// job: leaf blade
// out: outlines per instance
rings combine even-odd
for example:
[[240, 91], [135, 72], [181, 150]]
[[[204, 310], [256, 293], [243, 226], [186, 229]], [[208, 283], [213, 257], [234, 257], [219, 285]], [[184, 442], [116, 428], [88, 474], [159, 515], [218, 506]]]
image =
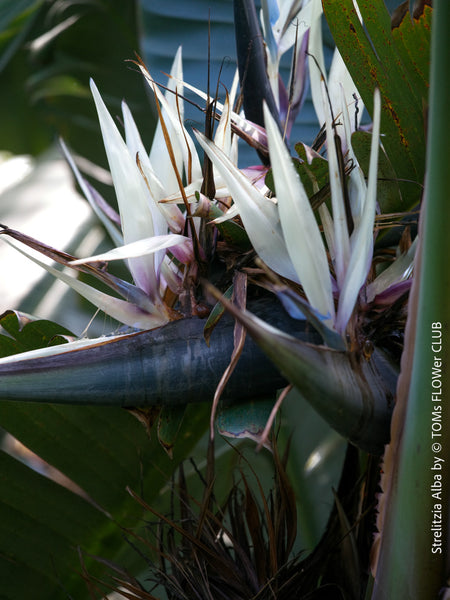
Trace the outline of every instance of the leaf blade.
[[333, 329], [334, 313], [334, 306], [328, 262], [324, 245], [312, 208], [303, 186], [292, 164], [291, 158], [278, 131], [269, 111], [265, 108], [264, 113], [269, 144], [269, 149], [277, 196], [281, 224], [287, 249], [301, 284], [311, 305], [320, 313], [329, 327]]

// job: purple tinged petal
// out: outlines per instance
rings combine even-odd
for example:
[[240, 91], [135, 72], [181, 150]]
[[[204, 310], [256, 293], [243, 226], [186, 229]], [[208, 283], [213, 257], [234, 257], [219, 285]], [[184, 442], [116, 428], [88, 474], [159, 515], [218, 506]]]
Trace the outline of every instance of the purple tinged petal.
[[373, 252], [373, 231], [375, 218], [377, 185], [378, 163], [380, 136], [381, 101], [379, 89], [375, 89], [374, 96], [374, 105], [373, 128], [368, 179], [367, 190], [360, 222], [353, 235], [354, 241], [344, 280], [341, 286], [336, 324], [338, 331], [344, 332], [354, 308], [356, 300], [362, 287], [366, 281], [372, 260]]
[[289, 114], [289, 98], [288, 91], [280, 75], [278, 75], [278, 96], [279, 118], [280, 122], [283, 126], [284, 130], [284, 134], [287, 139], [289, 139], [289, 134], [287, 130], [286, 120]]
[[106, 202], [103, 198], [95, 189], [81, 174], [62, 137], [60, 143], [62, 150], [77, 181], [86, 198], [94, 211], [107, 230], [111, 238], [115, 244], [123, 244], [123, 236], [114, 225], [121, 226], [120, 217]]
[[89, 257], [72, 261], [68, 265], [74, 266], [91, 262], [121, 260], [139, 257], [156, 253], [167, 248], [172, 248], [178, 245], [182, 245], [191, 250], [184, 252], [186, 256], [192, 257], [192, 242], [189, 238], [176, 234], [168, 234], [166, 235], [154, 236], [145, 239], [139, 240], [123, 246], [114, 248], [104, 253]]
[[410, 290], [412, 283], [413, 279], [410, 279], [393, 284], [389, 287], [374, 297], [373, 302], [374, 304], [380, 306], [390, 306], [397, 300]]
[[[148, 201], [148, 192], [143, 178], [137, 167], [135, 159], [131, 154], [106, 107], [94, 82], [91, 79], [91, 88], [99, 118], [102, 133], [120, 212], [124, 239], [126, 244], [151, 236], [155, 233], [152, 216]], [[159, 300], [157, 273], [155, 267], [155, 261], [153, 256], [146, 256], [128, 260], [128, 264], [135, 283], [148, 294], [151, 299]]]
[[4, 240], [24, 255], [57, 278], [64, 282], [99, 309], [120, 322], [132, 327], [143, 329], [150, 329], [161, 326], [170, 320], [169, 309], [160, 301], [155, 304], [138, 289], [140, 303], [137, 305], [131, 302], [119, 299], [102, 292], [82, 281], [41, 261], [17, 246], [9, 240]]
[[291, 79], [288, 86], [289, 92], [289, 100], [290, 108], [286, 125], [286, 136], [289, 139], [294, 122], [303, 105], [306, 94], [308, 77], [308, 64], [306, 51], [308, 47], [310, 30], [308, 29], [303, 38], [297, 53], [295, 64], [295, 68], [291, 73]]
[[279, 221], [278, 210], [274, 203], [263, 195], [249, 180], [242, 172], [238, 170], [224, 154], [209, 140], [199, 132], [195, 132], [199, 143], [208, 155], [217, 170], [223, 178], [238, 209], [248, 235], [256, 251], [262, 259], [271, 269], [289, 279], [298, 281], [298, 277], [288, 253]]
[[170, 249], [171, 254], [179, 261], [183, 264], [187, 265], [193, 261], [194, 257], [192, 242], [190, 239], [185, 243], [173, 246]]
[[304, 291], [312, 307], [322, 315], [325, 325], [332, 329], [335, 315], [328, 260], [321, 233], [307, 195], [276, 125], [269, 111], [264, 106], [266, 129], [268, 134], [270, 155], [278, 205], [279, 216], [287, 250]]

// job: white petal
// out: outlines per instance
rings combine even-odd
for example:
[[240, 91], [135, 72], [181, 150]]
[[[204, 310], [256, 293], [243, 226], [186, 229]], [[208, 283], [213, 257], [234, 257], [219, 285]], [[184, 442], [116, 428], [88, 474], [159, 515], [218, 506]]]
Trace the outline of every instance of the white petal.
[[138, 241], [119, 247], [113, 249], [104, 253], [70, 262], [73, 266], [91, 262], [119, 260], [134, 258], [158, 252], [161, 250], [182, 244], [192, 248], [192, 243], [190, 239], [184, 236], [173, 234], [168, 235], [156, 236]]
[[[364, 109], [364, 104], [345, 64], [340, 53], [336, 47], [333, 57], [328, 78], [328, 87], [332, 105], [337, 107], [341, 101], [341, 90], [344, 90], [345, 105], [348, 109], [352, 108], [351, 131], [355, 132], [355, 126], [359, 127]], [[356, 113], [356, 107], [354, 93], [358, 99], [358, 110]]]
[[328, 159], [333, 221], [335, 237], [335, 267], [337, 282], [340, 289], [343, 284], [350, 253], [349, 233], [348, 231], [341, 178], [335, 144], [335, 134], [332, 126], [333, 120], [324, 83], [322, 83], [323, 100], [326, 128], [327, 150], [327, 155]]
[[360, 290], [367, 278], [373, 253], [373, 230], [375, 217], [378, 167], [378, 158], [380, 138], [380, 118], [381, 108], [380, 91], [376, 89], [374, 95], [374, 112], [370, 160], [367, 191], [362, 217], [358, 229], [354, 231], [355, 239], [344, 283], [341, 289], [336, 324], [338, 331], [343, 332], [351, 315]]
[[112, 222], [107, 217], [103, 211], [99, 207], [93, 196], [90, 188], [86, 183], [79, 170], [64, 141], [60, 138], [60, 143], [64, 154], [69, 164], [80, 187], [89, 203], [97, 216], [105, 227], [114, 243], [117, 245], [123, 244], [123, 236]]
[[266, 105], [264, 105], [265, 124], [269, 142], [269, 150], [282, 229], [289, 254], [309, 302], [324, 317], [331, 328], [334, 317], [334, 307], [328, 261], [321, 234], [313, 211], [307, 195], [292, 162], [290, 155], [279, 132], [278, 128]]
[[122, 336], [118, 335], [119, 336], [104, 336], [99, 338], [91, 339], [83, 338], [67, 343], [28, 351], [0, 358], [0, 364], [9, 364], [43, 357], [59, 355], [71, 351], [94, 346], [120, 338]]
[[311, 24], [311, 20], [313, 13], [313, 8], [314, 0], [307, 3], [297, 0], [292, 0], [288, 2], [281, 3], [280, 18], [275, 26], [279, 31], [280, 38], [278, 42], [279, 54], [282, 55], [288, 50], [297, 42], [297, 49], [301, 44], [304, 35]]
[[[178, 96], [178, 106], [176, 94], [169, 92], [164, 96], [146, 68], [141, 65], [140, 69], [151, 89], [155, 94], [161, 105], [162, 114], [175, 154], [178, 172], [182, 175], [182, 164], [187, 177], [190, 168], [192, 172], [190, 180], [202, 177], [202, 168], [192, 139], [183, 124], [183, 113], [179, 111], [182, 101]], [[173, 168], [170, 162], [162, 129], [159, 131], [160, 123], [158, 126], [150, 154], [150, 162], [162, 180], [166, 181], [165, 176], [170, 177], [169, 181], [177, 182], [173, 178]], [[182, 94], [182, 75], [176, 65], [174, 65], [175, 74], [169, 79], [170, 84]], [[173, 189], [168, 189], [168, 194], [174, 193], [178, 184], [173, 183]], [[182, 160], [177, 156], [178, 148], [181, 153]], [[176, 74], [181, 74], [181, 78], [177, 78]]]
[[[154, 235], [153, 218], [149, 207], [148, 190], [135, 162], [106, 107], [93, 81], [91, 79], [91, 88], [98, 114], [104, 142], [118, 203], [121, 219], [124, 240], [126, 244]], [[129, 260], [128, 264], [135, 283], [149, 295], [157, 294], [158, 282], [153, 255]]]
[[[154, 135], [150, 155], [150, 161], [154, 170], [158, 173], [158, 177], [163, 181], [166, 195], [172, 194], [178, 190], [178, 182], [169, 156], [160, 121], [159, 120]], [[178, 96], [178, 110], [176, 103], [177, 98], [176, 93], [183, 94], [183, 85], [182, 50], [180, 46], [177, 51], [171, 68], [170, 75], [167, 85], [168, 89], [165, 94], [168, 103], [174, 111], [179, 110], [183, 120], [184, 106], [182, 98]], [[182, 150], [173, 127], [167, 116], [166, 112], [163, 108], [163, 117], [171, 140], [176, 164], [178, 169], [182, 174], [183, 166], [183, 155]]]
[[199, 142], [224, 180], [238, 209], [248, 235], [256, 252], [269, 267], [278, 273], [297, 282], [298, 278], [287, 251], [280, 226], [277, 208], [272, 201], [268, 200], [232, 163], [221, 150], [217, 147], [200, 132], [195, 132]]
[[237, 93], [239, 85], [239, 72], [237, 67], [235, 73], [233, 80], [230, 91], [229, 92], [229, 99], [228, 97], [230, 107], [234, 106]]
[[[349, 175], [348, 182], [348, 192], [355, 231], [358, 228], [367, 192], [367, 187], [363, 171], [359, 165], [358, 160], [354, 152], [351, 141], [352, 129], [348, 108], [346, 104], [345, 94], [345, 90], [341, 87], [342, 114], [344, 127], [345, 138], [344, 142], [347, 148], [347, 160], [354, 165]], [[350, 239], [351, 246], [353, 244], [354, 236]]]
[[234, 218], [239, 215], [238, 206], [235, 204], [229, 208], [223, 215], [223, 216], [218, 217], [211, 221], [211, 222], [215, 224], [219, 224], [226, 221], [231, 219]]
[[166, 255], [161, 268], [161, 276], [163, 291], [168, 287], [171, 291], [177, 295], [181, 293], [182, 289], [183, 275], [173, 261]]
[[311, 10], [311, 25], [308, 50], [310, 55], [309, 58], [309, 66], [311, 93], [314, 108], [321, 127], [325, 122], [325, 116], [322, 99], [321, 82], [322, 74], [325, 78], [326, 73], [322, 39], [322, 4], [320, 0], [310, 0]]
[[170, 320], [164, 305], [161, 303], [157, 306], [151, 303], [149, 298], [148, 306], [144, 309], [124, 300], [119, 299], [104, 293], [65, 272], [56, 269], [34, 257], [9, 240], [4, 240], [28, 258], [68, 285], [95, 306], [113, 318], [131, 327], [142, 329], [152, 329], [161, 326]]
[[[166, 182], [162, 183], [160, 177], [157, 176], [143, 145], [139, 132], [128, 106], [123, 102], [122, 107], [126, 137], [126, 142], [132, 156], [138, 156], [140, 167], [146, 180], [147, 187], [149, 191], [149, 204], [153, 219], [154, 235], [163, 235], [167, 233], [169, 227], [176, 232], [180, 232], [184, 225], [184, 218], [180, 210], [177, 206], [163, 206], [159, 201], [167, 195], [168, 191], [164, 186]], [[164, 253], [158, 259], [158, 268], [163, 259]]]
[[[231, 111], [231, 118], [233, 123], [245, 133], [263, 145], [265, 145], [266, 139], [265, 131], [262, 127], [253, 123], [234, 111]], [[196, 94], [205, 101], [213, 101], [214, 99], [201, 90], [183, 81], [183, 85], [188, 89]], [[217, 101], [215, 104], [215, 108], [222, 113], [224, 109], [224, 105]], [[234, 157], [232, 162], [236, 163]]]
[[418, 237], [416, 237], [413, 242], [408, 251], [398, 256], [394, 262], [375, 278], [373, 282], [366, 287], [366, 298], [368, 302], [371, 302], [376, 296], [384, 291], [392, 285], [393, 285], [409, 278], [411, 274], [413, 266]]
[[226, 155], [230, 157], [232, 136], [231, 133], [231, 107], [230, 109], [228, 94], [227, 96], [224, 106], [219, 123], [214, 138], [214, 142]]
[[328, 250], [331, 259], [334, 264], [335, 261], [335, 244], [334, 227], [332, 218], [329, 210], [325, 202], [319, 206], [318, 210]]

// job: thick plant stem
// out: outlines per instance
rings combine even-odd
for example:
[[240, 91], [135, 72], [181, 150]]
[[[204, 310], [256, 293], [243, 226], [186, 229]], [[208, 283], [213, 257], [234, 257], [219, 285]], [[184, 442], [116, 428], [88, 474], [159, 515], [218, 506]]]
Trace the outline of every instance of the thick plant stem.
[[448, 519], [450, 448], [450, 273], [448, 261], [450, 254], [450, 237], [448, 233], [448, 191], [450, 187], [450, 172], [448, 158], [448, 133], [450, 129], [450, 57], [447, 44], [450, 15], [447, 0], [436, 0], [434, 4], [426, 180], [421, 227], [421, 239], [415, 285], [411, 294], [409, 319], [401, 374], [399, 379], [397, 405], [394, 412], [391, 434], [392, 443], [387, 447], [382, 485], [385, 494], [380, 505], [381, 538], [372, 600], [389, 600], [393, 598], [428, 600], [437, 598], [447, 580], [449, 555]]

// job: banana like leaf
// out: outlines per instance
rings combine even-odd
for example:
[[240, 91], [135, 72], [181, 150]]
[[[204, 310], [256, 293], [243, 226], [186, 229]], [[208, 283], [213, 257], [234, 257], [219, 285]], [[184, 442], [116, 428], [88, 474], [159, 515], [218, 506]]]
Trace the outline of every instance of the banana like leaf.
[[293, 383], [303, 396], [328, 423], [332, 427], [351, 442], [367, 452], [380, 455], [389, 439], [390, 422], [397, 379], [397, 370], [380, 350], [375, 350], [369, 358], [346, 351], [340, 351], [306, 342], [284, 333], [246, 311], [240, 311], [227, 300], [222, 298], [222, 302], [235, 318], [245, 326], [254, 340], [288, 380]]
[[335, 42], [370, 114], [373, 107], [373, 88], [379, 87], [382, 98], [382, 115], [381, 130], [384, 135], [383, 146], [399, 180], [401, 199], [394, 202], [396, 211], [407, 211], [420, 200], [425, 166], [425, 145], [424, 106], [428, 91], [428, 71], [431, 17], [432, 11], [431, 6], [423, 6], [423, 12], [413, 19], [408, 11], [402, 21], [393, 28], [389, 14], [383, 2], [373, 2], [366, 0], [358, 0], [357, 5], [363, 20], [362, 24], [352, 0], [324, 0], [323, 5], [325, 15]]

